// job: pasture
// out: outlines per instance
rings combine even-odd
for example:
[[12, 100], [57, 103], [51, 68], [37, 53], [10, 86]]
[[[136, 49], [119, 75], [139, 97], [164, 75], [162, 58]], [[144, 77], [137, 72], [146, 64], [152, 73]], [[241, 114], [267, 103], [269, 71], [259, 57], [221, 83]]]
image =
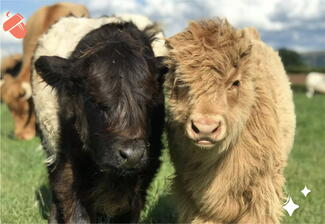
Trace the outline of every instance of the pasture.
[[[312, 224], [319, 223], [325, 223], [325, 177], [324, 173], [325, 163], [325, 96], [317, 94], [314, 98], [308, 100], [302, 87], [295, 87], [295, 102], [297, 118], [297, 125], [295, 143], [285, 173], [287, 180], [285, 192], [291, 196], [296, 204], [300, 206], [291, 217], [286, 212], [282, 223], [308, 223]], [[11, 116], [6, 106], [2, 104], [0, 109], [1, 113], [1, 146], [0, 163], [1, 167], [0, 212], [1, 223], [47, 223], [46, 218], [49, 213], [50, 192], [48, 187], [46, 170], [43, 162], [45, 158], [38, 138], [28, 141], [18, 141], [13, 138], [13, 130]], [[142, 215], [142, 223], [168, 223], [176, 221], [175, 205], [170, 194], [171, 180], [173, 173], [173, 169], [169, 160], [168, 151], [165, 150], [161, 158], [163, 162], [159, 172], [149, 190], [147, 203]], [[305, 199], [301, 192], [305, 185], [312, 191]], [[167, 144], [165, 139], [165, 148]]]

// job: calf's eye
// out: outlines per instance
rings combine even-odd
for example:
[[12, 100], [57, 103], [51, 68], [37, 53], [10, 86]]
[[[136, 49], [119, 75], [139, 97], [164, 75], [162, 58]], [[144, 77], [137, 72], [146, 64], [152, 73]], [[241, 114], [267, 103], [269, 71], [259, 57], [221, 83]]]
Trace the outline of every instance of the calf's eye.
[[240, 86], [240, 82], [241, 81], [237, 80], [233, 82], [232, 86], [235, 87], [239, 87]]

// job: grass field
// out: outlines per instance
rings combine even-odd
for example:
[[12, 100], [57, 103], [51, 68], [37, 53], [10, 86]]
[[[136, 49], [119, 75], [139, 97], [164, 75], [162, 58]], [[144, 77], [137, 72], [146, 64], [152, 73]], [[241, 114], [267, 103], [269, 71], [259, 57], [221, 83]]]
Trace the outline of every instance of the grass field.
[[[308, 223], [312, 224], [317, 223], [325, 223], [325, 96], [317, 95], [312, 99], [307, 99], [301, 89], [297, 89], [295, 93], [295, 99], [297, 118], [297, 130], [294, 148], [291, 154], [288, 165], [285, 172], [287, 180], [286, 191], [300, 207], [290, 218], [286, 212], [282, 223]], [[44, 159], [44, 155], [38, 139], [25, 142], [15, 140], [12, 135], [12, 123], [10, 115], [6, 107], [1, 104], [1, 164], [0, 215], [1, 219], [0, 223], [47, 223], [46, 218], [48, 215], [49, 192], [45, 167], [43, 163]], [[167, 150], [165, 150], [162, 159], [163, 163], [159, 172], [148, 193], [148, 201], [145, 210], [142, 215], [142, 222], [147, 223], [176, 222], [176, 213], [174, 203], [169, 193], [171, 178], [173, 174], [173, 169], [169, 161]], [[306, 199], [301, 192], [305, 185], [312, 190]]]

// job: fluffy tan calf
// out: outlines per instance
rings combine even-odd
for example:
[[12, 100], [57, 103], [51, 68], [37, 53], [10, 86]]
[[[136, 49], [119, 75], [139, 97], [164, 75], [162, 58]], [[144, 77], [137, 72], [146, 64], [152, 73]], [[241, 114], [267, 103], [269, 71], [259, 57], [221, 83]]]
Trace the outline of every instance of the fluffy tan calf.
[[210, 20], [198, 22], [192, 22], [186, 30], [172, 37], [168, 41], [171, 49], [168, 63], [170, 68], [165, 84], [168, 98], [168, 134], [171, 157], [176, 169], [175, 188], [179, 211], [179, 221], [186, 223], [234, 223], [257, 224], [279, 223], [282, 211], [284, 177], [283, 172], [293, 142], [295, 126], [294, 107], [289, 83], [278, 54], [260, 40], [257, 31], [251, 28], [236, 30], [225, 21], [219, 20]]

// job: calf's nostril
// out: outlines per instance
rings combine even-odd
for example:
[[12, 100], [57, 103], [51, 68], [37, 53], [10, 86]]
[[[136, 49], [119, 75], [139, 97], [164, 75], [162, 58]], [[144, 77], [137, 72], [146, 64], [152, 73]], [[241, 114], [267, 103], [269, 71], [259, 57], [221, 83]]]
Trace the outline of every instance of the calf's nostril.
[[193, 131], [197, 134], [201, 132], [200, 131], [195, 125], [193, 121], [191, 123], [191, 127]]
[[123, 165], [125, 167], [131, 168], [135, 166], [140, 162], [144, 155], [145, 151], [145, 147], [125, 147], [127, 148], [120, 149], [118, 152], [118, 156], [120, 161]]
[[217, 127], [213, 129], [211, 133], [215, 133], [219, 128], [221, 125], [220, 121], [217, 126], [215, 126]]
[[123, 160], [127, 160], [128, 158], [128, 156], [126, 152], [122, 150], [119, 150], [119, 153], [121, 157]]
[[191, 130], [192, 134], [197, 135], [210, 135], [215, 133], [221, 128], [222, 124], [223, 123], [219, 120], [213, 119], [204, 118], [206, 119], [192, 120], [191, 121]]

